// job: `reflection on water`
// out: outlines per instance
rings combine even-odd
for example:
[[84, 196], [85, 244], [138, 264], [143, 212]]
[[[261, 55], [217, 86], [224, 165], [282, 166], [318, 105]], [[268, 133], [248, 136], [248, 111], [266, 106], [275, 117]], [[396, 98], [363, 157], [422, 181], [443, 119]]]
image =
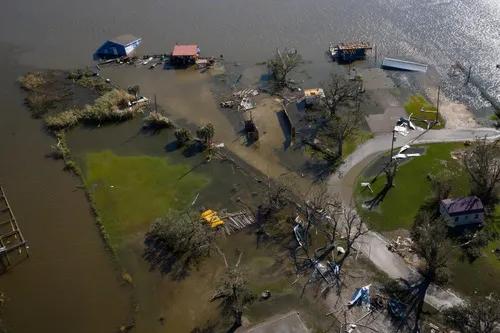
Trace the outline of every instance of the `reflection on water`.
[[[291, 46], [297, 48], [304, 56], [309, 77], [307, 84], [315, 84], [323, 79], [332, 67], [324, 53], [330, 41], [365, 39], [377, 44], [379, 62], [383, 55], [398, 56], [429, 63], [435, 66], [448, 94], [466, 99], [477, 107], [484, 106], [473, 89], [464, 89], [460, 80], [447, 77], [449, 66], [457, 61], [474, 65], [472, 76], [490, 95], [498, 96], [500, 89], [500, 76], [495, 68], [500, 52], [500, 3], [495, 0], [430, 0], [416, 1], [394, 0], [353, 1], [347, 0], [257, 0], [253, 1], [203, 0], [102, 1], [94, 0], [80, 1], [50, 0], [44, 1], [27, 0], [3, 2], [0, 24], [0, 98], [2, 105], [0, 112], [0, 179], [8, 191], [26, 237], [30, 242], [33, 255], [29, 262], [18, 267], [10, 274], [0, 278], [0, 288], [6, 290], [11, 298], [7, 311], [9, 322], [16, 332], [79, 332], [110, 332], [125, 321], [129, 309], [126, 296], [103, 248], [83, 194], [75, 189], [77, 181], [60, 170], [61, 165], [43, 157], [53, 142], [41, 130], [39, 122], [31, 119], [22, 105], [22, 96], [14, 80], [28, 68], [67, 68], [88, 65], [93, 51], [104, 39], [124, 33], [132, 33], [144, 37], [142, 52], [167, 53], [175, 42], [199, 42], [203, 54], [222, 55], [227, 59], [249, 65], [265, 60], [276, 47]], [[137, 124], [132, 123], [115, 128], [123, 134], [114, 148], [120, 153], [162, 154], [171, 137], [163, 133], [155, 139], [163, 144], [150, 144], [147, 138], [139, 134]], [[77, 151], [112, 139], [103, 130], [76, 133], [72, 144]]]

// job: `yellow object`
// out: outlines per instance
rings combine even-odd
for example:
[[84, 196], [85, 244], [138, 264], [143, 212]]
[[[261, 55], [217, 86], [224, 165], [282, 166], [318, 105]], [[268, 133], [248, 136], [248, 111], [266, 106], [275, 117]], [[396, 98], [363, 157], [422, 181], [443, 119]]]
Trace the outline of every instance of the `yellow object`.
[[217, 212], [209, 209], [201, 213], [201, 218], [207, 222], [209, 225], [210, 223], [211, 228], [215, 228], [219, 226], [224, 224], [224, 222], [218, 217]]

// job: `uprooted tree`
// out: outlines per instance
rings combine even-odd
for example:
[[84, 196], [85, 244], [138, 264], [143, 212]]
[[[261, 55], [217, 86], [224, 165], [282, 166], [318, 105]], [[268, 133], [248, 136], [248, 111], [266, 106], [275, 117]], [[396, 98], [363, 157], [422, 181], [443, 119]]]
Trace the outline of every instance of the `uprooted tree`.
[[226, 269], [218, 284], [214, 294], [210, 300], [211, 302], [219, 300], [222, 314], [227, 317], [232, 318], [233, 322], [231, 327], [227, 332], [233, 332], [242, 325], [242, 316], [245, 307], [251, 304], [255, 300], [255, 296], [250, 289], [244, 272], [239, 266], [241, 259], [241, 252], [237, 263], [233, 266], [230, 266], [227, 262], [225, 255], [219, 250], [224, 259]]
[[145, 246], [144, 257], [150, 264], [152, 269], [157, 268], [163, 274], [171, 273], [173, 279], [180, 279], [186, 276], [192, 268], [196, 267], [204, 258], [209, 256], [214, 235], [210, 228], [196, 219], [186, 214], [172, 214], [163, 218], [157, 219], [146, 234], [144, 242]]
[[273, 58], [269, 59], [267, 63], [268, 68], [278, 88], [283, 88], [288, 86], [289, 82], [289, 75], [301, 65], [303, 61], [301, 55], [294, 49], [290, 49], [286, 48], [282, 50], [277, 49]]
[[[422, 261], [419, 271], [421, 275], [421, 279], [416, 283], [408, 286], [406, 302], [408, 304], [408, 308], [401, 323], [400, 328], [404, 325], [408, 325], [413, 332], [420, 332], [420, 321], [424, 303], [425, 296], [429, 287], [433, 283], [444, 283], [447, 279], [447, 265], [451, 248], [447, 236], [447, 228], [444, 220], [440, 218], [436, 219], [426, 212], [423, 212], [416, 217], [411, 233], [413, 241], [413, 249]], [[413, 319], [413, 325], [410, 324]]]
[[492, 333], [500, 324], [500, 299], [496, 294], [492, 294], [486, 297], [480, 296], [475, 296], [468, 302], [464, 304], [455, 306], [445, 310], [443, 314], [447, 323], [454, 328], [459, 330], [464, 333]]
[[329, 80], [322, 84], [325, 95], [324, 104], [327, 117], [332, 118], [336, 115], [338, 107], [349, 102], [357, 101], [362, 88], [362, 80], [350, 80], [338, 74], [332, 73], [330, 76]]
[[497, 201], [497, 187], [500, 181], [500, 145], [499, 141], [488, 141], [485, 137], [474, 141], [471, 148], [464, 153], [463, 164], [470, 178], [472, 186], [472, 193], [480, 198], [484, 205], [491, 208]]

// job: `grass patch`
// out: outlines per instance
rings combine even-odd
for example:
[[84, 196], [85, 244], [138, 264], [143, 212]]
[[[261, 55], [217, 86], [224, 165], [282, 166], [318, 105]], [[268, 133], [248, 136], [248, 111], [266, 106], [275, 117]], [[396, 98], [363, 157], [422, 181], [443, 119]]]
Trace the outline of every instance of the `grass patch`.
[[45, 117], [45, 124], [49, 130], [61, 130], [71, 128], [75, 126], [81, 121], [94, 124], [100, 124], [110, 122], [117, 122], [127, 120], [131, 118], [137, 113], [143, 111], [144, 104], [140, 104], [130, 105], [135, 97], [122, 90], [115, 89], [106, 93], [95, 100], [94, 104], [88, 105], [81, 109], [74, 108], [69, 110]]
[[[394, 182], [395, 187], [390, 190], [384, 200], [377, 209], [369, 211], [360, 207], [360, 211], [365, 219], [376, 231], [389, 231], [401, 228], [407, 229], [413, 224], [414, 218], [419, 208], [431, 192], [430, 182], [426, 179], [428, 174], [436, 174], [445, 169], [454, 172], [453, 192], [452, 196], [468, 195], [470, 189], [468, 179], [458, 162], [451, 158], [450, 152], [464, 147], [462, 143], [445, 143], [428, 145], [424, 155], [413, 159], [400, 165]], [[356, 192], [359, 207], [363, 201], [369, 199], [371, 195], [368, 190], [361, 190], [360, 182], [369, 181], [372, 177], [361, 176], [358, 182]], [[372, 186], [375, 194], [385, 185], [385, 176], [380, 176]]]
[[[457, 196], [468, 195], [470, 188], [468, 177], [458, 162], [451, 158], [450, 152], [463, 148], [463, 144], [457, 143], [427, 145], [425, 155], [413, 159], [401, 165], [395, 179], [395, 187], [389, 191], [385, 199], [377, 209], [371, 211], [361, 208], [361, 203], [372, 196], [369, 191], [361, 189], [359, 182], [370, 180], [372, 177], [362, 175], [359, 179], [355, 193], [359, 211], [372, 228], [379, 231], [390, 231], [401, 228], [410, 229], [419, 208], [431, 192], [430, 184], [426, 177], [428, 173], [436, 174], [445, 169], [453, 172], [453, 192], [451, 196]], [[497, 282], [500, 275], [500, 260], [493, 251], [500, 246], [500, 240], [491, 241], [482, 251], [483, 255], [472, 263], [468, 261], [458, 249], [454, 250], [449, 261], [449, 267], [451, 275], [450, 286], [455, 289], [468, 295], [476, 293], [486, 295], [493, 291], [500, 292], [500, 286]], [[381, 176], [372, 186], [375, 193], [382, 188], [385, 182], [385, 176]], [[498, 227], [500, 219], [496, 218], [493, 228]], [[500, 206], [497, 206], [496, 216], [500, 216]]]
[[355, 151], [356, 148], [360, 145], [372, 138], [373, 138], [373, 133], [372, 133], [368, 131], [361, 130], [357, 130], [353, 135], [343, 142], [343, 156], [341, 157], [345, 158]]
[[191, 202], [196, 194], [209, 183], [209, 179], [195, 172], [190, 172], [190, 165], [172, 164], [165, 158], [145, 156], [117, 156], [110, 151], [96, 152], [85, 155], [85, 173], [84, 182], [94, 202], [99, 216], [109, 239], [111, 247], [116, 249], [126, 236], [139, 231], [146, 230], [154, 219], [164, 215], [172, 210], [182, 210]]
[[[434, 105], [427, 101], [425, 97], [421, 95], [415, 95], [410, 97], [408, 101], [405, 105], [405, 110], [408, 115], [412, 114], [412, 118], [421, 126], [425, 128], [427, 127], [426, 121], [434, 121], [436, 118], [436, 113], [437, 109]], [[439, 114], [438, 117], [439, 124], [437, 124], [432, 128], [438, 129], [444, 127], [445, 123], [443, 118]]]

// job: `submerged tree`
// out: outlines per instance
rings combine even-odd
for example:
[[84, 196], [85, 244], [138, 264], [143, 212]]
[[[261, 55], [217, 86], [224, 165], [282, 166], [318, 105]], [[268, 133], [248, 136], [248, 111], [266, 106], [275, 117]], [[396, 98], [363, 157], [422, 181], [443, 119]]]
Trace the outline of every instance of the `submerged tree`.
[[174, 134], [175, 135], [178, 146], [183, 146], [187, 143], [192, 140], [192, 135], [188, 128], [180, 128], [176, 130]]
[[497, 295], [492, 294], [486, 297], [480, 297], [476, 296], [472, 298], [470, 302], [447, 309], [443, 313], [448, 324], [464, 333], [492, 333], [500, 324], [500, 300]]
[[422, 212], [416, 219], [411, 231], [413, 243], [413, 249], [423, 262], [420, 271], [422, 277], [420, 281], [409, 288], [409, 294], [408, 301], [409, 307], [405, 317], [406, 321], [414, 314], [413, 332], [420, 332], [420, 320], [423, 308], [425, 296], [429, 287], [433, 283], [444, 283], [447, 279], [447, 265], [451, 248], [447, 236], [447, 228], [444, 220], [440, 218], [436, 219], [426, 212]]
[[157, 220], [153, 223], [149, 231], [146, 233], [144, 242], [145, 244], [144, 258], [148, 261], [153, 269], [158, 268], [162, 274], [172, 273], [173, 279], [179, 279], [185, 277], [189, 271], [200, 263], [202, 259], [210, 255], [211, 246], [213, 239], [213, 231], [207, 226], [196, 219], [192, 219], [187, 214], [177, 215], [173, 214]]
[[212, 142], [215, 132], [214, 126], [210, 123], [206, 124], [206, 125], [199, 127], [197, 131], [196, 132], [197, 136], [202, 140], [205, 145], [209, 147], [211, 146]]
[[489, 142], [486, 138], [478, 139], [473, 143], [471, 148], [464, 154], [463, 163], [472, 183], [472, 193], [480, 198], [484, 205], [491, 206], [495, 204], [497, 199], [497, 186], [500, 181], [500, 148], [499, 141], [495, 141]]
[[282, 50], [277, 49], [275, 54], [273, 58], [269, 60], [267, 64], [270, 72], [278, 87], [282, 88], [287, 86], [289, 82], [288, 78], [291, 72], [298, 68], [303, 61], [301, 56], [296, 50], [292, 49], [286, 49], [286, 48]]
[[334, 73], [332, 73], [328, 81], [322, 84], [325, 95], [324, 103], [326, 107], [327, 117], [332, 118], [336, 115], [337, 109], [339, 106], [348, 102], [357, 100], [360, 93], [362, 89], [362, 80], [349, 80], [344, 77]]
[[235, 266], [229, 266], [224, 255], [222, 253], [226, 266], [226, 270], [220, 280], [213, 296], [210, 301], [220, 301], [221, 310], [223, 315], [233, 319], [233, 323], [228, 332], [234, 332], [242, 323], [242, 317], [244, 308], [255, 300], [255, 296], [250, 289], [245, 275], [239, 266], [241, 255]]

